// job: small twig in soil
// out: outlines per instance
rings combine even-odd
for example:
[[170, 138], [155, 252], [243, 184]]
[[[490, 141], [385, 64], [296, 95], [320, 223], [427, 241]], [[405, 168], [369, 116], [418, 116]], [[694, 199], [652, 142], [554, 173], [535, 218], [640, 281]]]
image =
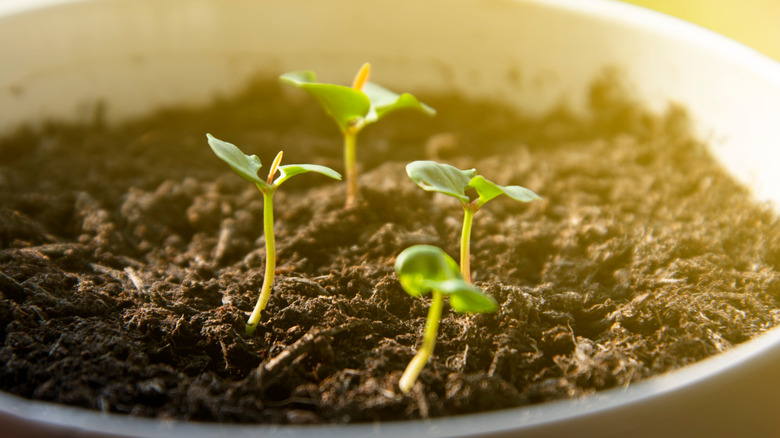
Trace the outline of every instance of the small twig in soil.
[[225, 369], [229, 369], [230, 367], [229, 356], [226, 345], [225, 344], [222, 340], [219, 340], [223, 357], [223, 359], [225, 362]]
[[23, 286], [11, 278], [0, 272], [0, 295], [4, 295], [18, 303], [24, 300], [26, 296], [26, 294]]
[[118, 281], [122, 282], [125, 280], [125, 276], [121, 271], [94, 263], [90, 263], [90, 267], [96, 272], [101, 274], [105, 274]]
[[228, 218], [222, 222], [222, 225], [220, 230], [217, 244], [214, 251], [214, 260], [217, 264], [221, 263], [230, 248], [230, 242], [232, 241], [235, 234], [235, 220]]
[[430, 410], [429, 405], [426, 399], [422, 384], [415, 384], [412, 389], [413, 397], [415, 400], [419, 410], [420, 417], [427, 420], [430, 416]]
[[83, 244], [65, 243], [49, 243], [33, 247], [38, 251], [43, 254], [50, 257], [60, 257], [65, 256], [75, 251], [79, 250], [86, 253], [86, 248]]
[[447, 366], [456, 370], [462, 373], [468, 361], [469, 347], [467, 343], [462, 353], [451, 356], [447, 359], [446, 364]]
[[34, 312], [40, 321], [45, 321], [48, 319], [46, 318], [45, 318], [41, 312], [41, 310], [36, 306], [32, 305], [27, 308], [31, 309]]
[[291, 282], [303, 284], [311, 286], [315, 288], [319, 291], [321, 295], [333, 295], [316, 282], [306, 278], [300, 277], [287, 277], [282, 280], [284, 282]]
[[684, 279], [668, 278], [664, 278], [656, 280], [656, 283], [663, 284], [675, 284], [680, 283], [685, 281]]
[[246, 353], [262, 361], [262, 356], [253, 352], [253, 348], [241, 337], [235, 329], [231, 329], [232, 338], [235, 342], [241, 346]]
[[48, 355], [51, 356], [52, 356], [54, 352], [58, 349], [62, 340], [65, 335], [63, 334], [61, 334], [57, 341], [55, 343], [49, 350]]
[[132, 267], [125, 267], [124, 271], [137, 290], [142, 293], [145, 293], [145, 286], [144, 282]]
[[488, 370], [487, 375], [492, 378], [498, 370], [499, 371], [505, 360], [507, 353], [512, 351], [507, 347], [500, 347], [494, 355]]
[[259, 382], [261, 390], [265, 390], [281, 377], [284, 370], [290, 367], [293, 362], [307, 353], [311, 350], [316, 341], [325, 337], [329, 337], [352, 328], [356, 325], [355, 321], [340, 326], [323, 329], [315, 327], [295, 342], [287, 347], [281, 352], [263, 363], [250, 374], [249, 379]]

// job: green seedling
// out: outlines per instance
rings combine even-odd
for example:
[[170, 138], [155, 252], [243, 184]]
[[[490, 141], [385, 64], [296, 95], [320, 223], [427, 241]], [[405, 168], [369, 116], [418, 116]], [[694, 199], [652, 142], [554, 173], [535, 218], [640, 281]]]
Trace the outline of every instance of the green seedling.
[[455, 261], [438, 247], [426, 245], [416, 245], [402, 251], [396, 259], [395, 270], [403, 289], [410, 295], [416, 297], [432, 292], [432, 299], [424, 330], [422, 345], [408, 365], [399, 382], [402, 393], [408, 393], [433, 352], [435, 346], [445, 295], [449, 296], [449, 303], [453, 310], [460, 313], [481, 313], [492, 312], [497, 309], [497, 303], [493, 298], [484, 294], [482, 290], [464, 280]]
[[317, 82], [315, 73], [311, 71], [299, 71], [287, 73], [280, 76], [282, 81], [304, 90], [316, 98], [325, 110], [334, 120], [342, 133], [344, 142], [344, 164], [347, 187], [346, 203], [348, 207], [354, 204], [358, 191], [356, 161], [356, 148], [357, 136], [364, 127], [379, 120], [388, 114], [403, 109], [411, 109], [420, 111], [430, 116], [435, 115], [435, 110], [421, 102], [409, 93], [398, 94], [374, 83], [368, 81], [370, 74], [370, 65], [366, 62], [356, 76], [351, 87]]
[[[280, 165], [283, 152], [279, 152], [271, 165], [267, 179], [264, 180], [258, 176], [258, 171], [262, 167], [260, 159], [255, 155], [246, 155], [236, 146], [218, 139], [207, 133], [208, 143], [215, 154], [229, 165], [237, 174], [256, 185], [263, 195], [264, 201], [263, 213], [264, 219], [264, 234], [266, 245], [266, 267], [260, 296], [246, 326], [247, 337], [253, 334], [269, 299], [273, 284], [276, 265], [276, 252], [273, 225], [273, 194], [279, 186], [293, 176], [310, 172], [316, 172], [334, 179], [341, 180], [341, 174], [325, 166], [309, 164]], [[278, 170], [279, 175], [275, 180], [274, 178]]]
[[[461, 170], [450, 165], [429, 161], [415, 161], [406, 166], [407, 174], [416, 184], [426, 191], [439, 192], [456, 198], [460, 201], [464, 211], [464, 217], [461, 236], [460, 259], [461, 272], [464, 279], [470, 282], [470, 240], [473, 216], [485, 203], [503, 194], [515, 200], [522, 202], [529, 202], [541, 198], [529, 189], [519, 186], [501, 186], [490, 181], [478, 174], [475, 169]], [[477, 197], [473, 200], [465, 193], [470, 188], [476, 191]]]

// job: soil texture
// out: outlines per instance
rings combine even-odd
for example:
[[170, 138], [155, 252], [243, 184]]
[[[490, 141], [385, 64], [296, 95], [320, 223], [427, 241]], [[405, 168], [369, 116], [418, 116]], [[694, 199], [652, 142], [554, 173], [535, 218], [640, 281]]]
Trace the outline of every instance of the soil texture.
[[[651, 114], [629, 100], [610, 79], [593, 86], [590, 117], [580, 117], [561, 108], [543, 117], [529, 117], [496, 103], [433, 95], [418, 96], [440, 112], [434, 119], [415, 113], [396, 114], [367, 129], [359, 138], [360, 202], [344, 209], [345, 185], [314, 174], [295, 177], [278, 190], [275, 199], [278, 270], [270, 303], [254, 336], [244, 337], [244, 327], [263, 281], [262, 194], [216, 158], [206, 143], [206, 132], [259, 156], [266, 166], [283, 147], [286, 163], [317, 163], [342, 171], [340, 133], [314, 101], [273, 81], [260, 81], [238, 96], [217, 99], [210, 107], [169, 109], [142, 120], [107, 127], [98, 111], [92, 123], [76, 126], [54, 123], [23, 129], [0, 142], [0, 389], [23, 397], [133, 415], [184, 420], [253, 423], [344, 423], [417, 419], [492, 410], [581, 396], [609, 388], [626, 386], [719, 353], [775, 326], [780, 320], [780, 225], [771, 207], [755, 203], [746, 189], [733, 181], [689, 132], [684, 111], [671, 106], [665, 114]], [[475, 283], [500, 303], [497, 313], [460, 316], [446, 306], [435, 352], [411, 393], [402, 396], [397, 382], [420, 341], [429, 300], [407, 296], [394, 276], [395, 255], [413, 244], [438, 245], [457, 259], [462, 212], [457, 200], [420, 190], [405, 174], [405, 164], [416, 159], [433, 159], [476, 171], [501, 185], [518, 184], [536, 191], [544, 200], [525, 204], [496, 198], [474, 216], [471, 265]]]

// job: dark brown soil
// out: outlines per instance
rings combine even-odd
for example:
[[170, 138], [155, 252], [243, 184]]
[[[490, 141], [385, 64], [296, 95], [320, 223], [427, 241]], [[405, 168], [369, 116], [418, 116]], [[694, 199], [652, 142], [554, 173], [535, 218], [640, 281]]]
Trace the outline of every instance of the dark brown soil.
[[[245, 338], [242, 331], [264, 277], [261, 194], [213, 155], [204, 138], [207, 131], [269, 162], [280, 147], [285, 149], [285, 163], [318, 163], [342, 170], [340, 137], [334, 125], [311, 100], [263, 80], [238, 98], [223, 98], [207, 109], [177, 109], [108, 129], [98, 113], [92, 126], [50, 125], [24, 130], [0, 143], [0, 389], [20, 396], [134, 415], [206, 421], [278, 423], [338, 423], [412, 419], [496, 409], [574, 397], [632, 383], [723, 351], [776, 325], [780, 319], [780, 225], [769, 207], [754, 204], [745, 190], [729, 178], [688, 133], [684, 113], [674, 107], [660, 117], [646, 113], [606, 81], [593, 87], [591, 119], [577, 118], [563, 109], [536, 120], [489, 102], [474, 102], [448, 96], [422, 96], [440, 115], [400, 114], [367, 129], [360, 140], [361, 202], [353, 209], [343, 210], [345, 186], [314, 174], [291, 179], [275, 195], [279, 267], [274, 293], [255, 337]], [[470, 316], [445, 310], [435, 354], [410, 395], [400, 395], [396, 383], [420, 340], [428, 300], [407, 297], [393, 275], [394, 257], [407, 246], [420, 243], [437, 245], [457, 256], [462, 211], [455, 200], [419, 190], [404, 174], [405, 163], [426, 157], [470, 168], [501, 184], [523, 184], [545, 199], [525, 205], [500, 199], [487, 204], [475, 217], [472, 266], [475, 282], [501, 303], [498, 313]]]

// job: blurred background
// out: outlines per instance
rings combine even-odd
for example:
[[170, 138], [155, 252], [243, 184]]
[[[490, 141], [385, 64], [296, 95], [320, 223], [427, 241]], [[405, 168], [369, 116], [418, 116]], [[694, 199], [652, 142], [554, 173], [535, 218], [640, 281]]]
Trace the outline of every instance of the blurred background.
[[[717, 32], [751, 47], [768, 56], [780, 61], [780, 0], [612, 0], [622, 1], [657, 11], [680, 18]], [[1, 3], [10, 0], [0, 0]]]
[[776, 60], [780, 61], [780, 0], [624, 0], [623, 1], [678, 17], [717, 32], [751, 47]]

